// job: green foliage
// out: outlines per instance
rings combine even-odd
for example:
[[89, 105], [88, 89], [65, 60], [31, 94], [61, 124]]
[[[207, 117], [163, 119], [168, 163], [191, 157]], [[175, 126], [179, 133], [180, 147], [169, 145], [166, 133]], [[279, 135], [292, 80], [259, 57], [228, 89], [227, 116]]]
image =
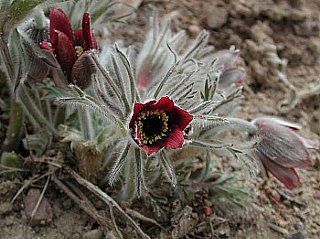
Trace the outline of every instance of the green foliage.
[[1, 156], [1, 164], [4, 166], [12, 168], [20, 168], [21, 166], [21, 161], [16, 153], [12, 152], [3, 152]]
[[[179, 169], [179, 183], [181, 188], [185, 193], [187, 198], [183, 200], [190, 200], [190, 196], [192, 198], [194, 193], [205, 191], [208, 195], [208, 199], [213, 202], [218, 203], [222, 201], [227, 204], [232, 208], [236, 207], [237, 208], [246, 209], [246, 206], [251, 196], [250, 192], [243, 188], [241, 188], [236, 184], [237, 178], [235, 174], [228, 172], [224, 172], [218, 169], [217, 170], [216, 160], [214, 156], [211, 152], [207, 152], [204, 159], [198, 158], [200, 159], [187, 160], [180, 165], [175, 168]], [[195, 165], [203, 165], [202, 167], [192, 172], [192, 168]]]
[[4, 0], [0, 2], [1, 17], [0, 15], [0, 29], [3, 30], [4, 25], [8, 25], [5, 27], [9, 30], [10, 30], [12, 26], [18, 23], [23, 19], [36, 7], [40, 4], [46, 2], [46, 0], [16, 0], [12, 1], [8, 0]]
[[25, 171], [22, 166], [23, 166], [22, 163], [23, 163], [21, 159], [16, 153], [12, 152], [4, 152], [1, 154], [0, 163], [0, 175], [4, 174], [10, 177], [11, 178], [18, 176], [18, 172], [22, 172]]

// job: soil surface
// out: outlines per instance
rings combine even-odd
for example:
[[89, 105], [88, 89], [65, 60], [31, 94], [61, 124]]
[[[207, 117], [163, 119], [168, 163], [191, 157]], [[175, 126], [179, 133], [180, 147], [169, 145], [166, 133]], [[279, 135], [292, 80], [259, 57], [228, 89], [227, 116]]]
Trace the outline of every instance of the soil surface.
[[[145, 0], [136, 2], [138, 6], [135, 16], [125, 25], [112, 31], [112, 39], [122, 39], [127, 44], [140, 44], [147, 29], [148, 19], [154, 9], [159, 9], [160, 17], [173, 11], [175, 15], [172, 26], [174, 30], [185, 29], [192, 39], [204, 28], [211, 32], [210, 42], [218, 50], [228, 48], [232, 45], [241, 50], [239, 65], [246, 69], [247, 74], [243, 100], [237, 114], [241, 117], [249, 120], [262, 115], [277, 115], [299, 123], [303, 126], [302, 134], [312, 139], [320, 139], [320, 93], [308, 96], [296, 103], [292, 109], [281, 106], [280, 102], [289, 98], [291, 90], [279, 79], [279, 70], [299, 90], [306, 89], [320, 79], [320, 1], [316, 0], [305, 1], [301, 0], [267, 0], [263, 1], [249, 0], [244, 1], [226, 0], [189, 0], [165, 1]], [[272, 178], [266, 181], [259, 177], [249, 177], [248, 173], [235, 160], [223, 159], [218, 167], [236, 172], [239, 187], [249, 188], [252, 194], [245, 210], [223, 210], [223, 206], [215, 205], [212, 210], [222, 210], [221, 216], [214, 221], [210, 229], [214, 236], [203, 235], [190, 233], [180, 238], [230, 238], [315, 239], [320, 238], [320, 171], [319, 154], [312, 151], [313, 166], [298, 171], [303, 184], [302, 188], [292, 191], [286, 190], [282, 185]], [[52, 221], [43, 226], [32, 226], [27, 219], [23, 203], [26, 193], [18, 197], [12, 205], [10, 201], [25, 182], [18, 179], [13, 180], [0, 176], [0, 239], [71, 238], [117, 238], [110, 235], [103, 237], [99, 231], [99, 225], [53, 185], [49, 185], [45, 195], [52, 208], [53, 214]], [[130, 207], [144, 215], [144, 207], [139, 200]], [[125, 227], [123, 234], [126, 238], [140, 238], [131, 230]], [[154, 238], [170, 238], [150, 229], [147, 233]], [[178, 224], [173, 220], [163, 225], [168, 230], [173, 230]], [[287, 65], [280, 64], [278, 60], [287, 60]], [[195, 207], [192, 212], [186, 212], [193, 216], [201, 217], [194, 214]]]

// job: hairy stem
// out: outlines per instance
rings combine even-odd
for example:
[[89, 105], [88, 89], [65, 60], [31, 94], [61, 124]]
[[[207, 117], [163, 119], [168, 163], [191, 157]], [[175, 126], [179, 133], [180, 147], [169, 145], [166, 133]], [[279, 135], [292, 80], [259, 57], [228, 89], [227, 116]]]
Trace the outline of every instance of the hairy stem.
[[89, 113], [88, 109], [84, 108], [80, 110], [78, 110], [78, 117], [80, 128], [81, 131], [85, 139], [90, 140], [92, 140], [94, 137], [94, 131], [91, 117]]
[[[2, 151], [9, 151], [16, 150], [18, 146], [20, 139], [22, 130], [23, 118], [24, 120], [23, 111], [21, 106], [14, 97], [13, 96], [11, 100], [10, 115], [10, 120], [8, 128], [6, 133], [6, 137], [3, 144]], [[14, 74], [12, 61], [9, 52], [8, 46], [4, 37], [0, 35], [0, 58], [3, 64], [3, 68], [8, 79], [7, 82], [10, 89], [12, 89], [13, 84], [14, 80]]]
[[56, 128], [61, 124], [64, 124], [65, 122], [66, 114], [66, 110], [65, 106], [58, 105], [54, 116], [54, 124]]
[[10, 116], [10, 120], [8, 128], [6, 133], [6, 137], [3, 144], [2, 150], [5, 151], [12, 151], [16, 150], [19, 144], [22, 131], [22, 127], [24, 116], [22, 108], [20, 104], [19, 104], [13, 97], [11, 101]]
[[52, 177], [53, 182], [63, 191], [75, 202], [76, 202], [81, 209], [82, 209], [89, 215], [94, 219], [102, 226], [105, 228], [112, 228], [112, 224], [98, 213], [97, 211], [94, 207], [89, 200], [79, 197], [68, 187], [54, 175]]
[[24, 108], [25, 110], [30, 116], [34, 122], [35, 123], [41, 128], [47, 128], [54, 136], [56, 133], [56, 131], [53, 125], [44, 117], [43, 113], [39, 110], [34, 102], [28, 93], [26, 87], [22, 85], [21, 84], [21, 88], [19, 92], [20, 102]]

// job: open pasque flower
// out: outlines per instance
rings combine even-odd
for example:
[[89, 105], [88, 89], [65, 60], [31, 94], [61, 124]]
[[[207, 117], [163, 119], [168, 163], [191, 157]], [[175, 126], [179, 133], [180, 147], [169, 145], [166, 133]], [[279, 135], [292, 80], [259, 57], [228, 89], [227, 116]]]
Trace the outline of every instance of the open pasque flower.
[[71, 25], [67, 17], [61, 9], [57, 8], [52, 8], [50, 11], [50, 42], [44, 41], [41, 42], [41, 48], [45, 49], [54, 54], [68, 82], [77, 85], [82, 89], [87, 87], [90, 83], [90, 75], [95, 72], [91, 59], [87, 54], [89, 51], [98, 49], [96, 39], [93, 31], [90, 25], [90, 18], [89, 13], [83, 13], [82, 27], [75, 32], [72, 31]]
[[253, 121], [258, 129], [256, 134], [260, 140], [256, 148], [256, 153], [258, 158], [264, 166], [265, 170], [273, 175], [289, 189], [291, 190], [302, 185], [299, 177], [294, 168], [300, 168], [308, 166], [311, 162], [307, 148], [317, 148], [316, 143], [310, 140], [304, 138], [294, 131], [298, 129], [296, 125], [275, 119], [271, 118], [260, 118]]
[[133, 138], [146, 152], [149, 155], [156, 152], [165, 147], [174, 149], [181, 148], [184, 142], [184, 137], [183, 132], [194, 117], [186, 111], [174, 105], [174, 102], [167, 96], [161, 98], [158, 102], [154, 100], [143, 103], [135, 103], [131, 120], [129, 125], [131, 132]]
[[[208, 46], [209, 33], [205, 31], [201, 32], [192, 44], [188, 45], [189, 39], [185, 32], [171, 33], [168, 21], [163, 25], [159, 24], [158, 20], [155, 15], [153, 26], [158, 26], [151, 29], [141, 50], [137, 53], [130, 48], [102, 46], [100, 55], [90, 55], [99, 72], [94, 83], [96, 94], [91, 96], [72, 85], [74, 96], [61, 98], [59, 102], [68, 103], [81, 107], [85, 106], [102, 115], [102, 119], [109, 122], [103, 125], [110, 134], [108, 138], [110, 145], [110, 153], [106, 154], [106, 165], [113, 165], [100, 185], [108, 182], [111, 186], [118, 178], [123, 180], [123, 197], [127, 198], [134, 196], [125, 194], [137, 193], [139, 197], [145, 184], [144, 179], [146, 172], [164, 172], [174, 187], [178, 183], [171, 160], [173, 149], [179, 149], [187, 145], [207, 150], [220, 148], [225, 144], [221, 141], [215, 139], [217, 132], [230, 127], [229, 121], [225, 118], [232, 112], [235, 101], [241, 98], [241, 84], [244, 78], [244, 70], [233, 67], [239, 52], [233, 48], [213, 55], [213, 47]], [[219, 87], [219, 81], [225, 81], [223, 87]], [[126, 174], [123, 178], [119, 177], [122, 173]]]

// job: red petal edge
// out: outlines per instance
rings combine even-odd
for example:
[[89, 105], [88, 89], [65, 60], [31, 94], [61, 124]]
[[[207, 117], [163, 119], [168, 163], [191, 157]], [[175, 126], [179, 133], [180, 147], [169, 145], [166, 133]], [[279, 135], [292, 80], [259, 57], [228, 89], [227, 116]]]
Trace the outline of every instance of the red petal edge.
[[149, 101], [145, 103], [141, 103], [137, 102], [134, 104], [133, 113], [133, 114], [130, 121], [129, 126], [131, 129], [134, 125], [134, 123], [138, 114], [145, 108], [155, 103], [156, 101], [154, 100], [150, 100], [152, 101]]
[[173, 110], [174, 108], [174, 102], [167, 96], [163, 96], [165, 97], [161, 97], [161, 98], [157, 103], [152, 106], [153, 109], [161, 109], [167, 112], [169, 112]]
[[174, 129], [170, 134], [166, 142], [165, 147], [173, 149], [182, 148], [183, 142], [184, 144], [184, 137], [182, 131], [178, 129]]
[[85, 51], [91, 49], [93, 49], [93, 44], [91, 30], [90, 17], [89, 13], [85, 12], [83, 15], [82, 26], [82, 30], [83, 38], [84, 42], [83, 47]]
[[83, 40], [82, 28], [81, 28], [77, 30], [74, 34], [75, 41], [74, 44], [76, 46], [83, 46], [84, 38]]
[[150, 156], [151, 154], [156, 153], [162, 149], [164, 147], [162, 146], [157, 145], [155, 146], [151, 146], [141, 145], [141, 147], [145, 150], [147, 155]]
[[174, 108], [174, 112], [173, 117], [177, 119], [176, 122], [177, 126], [180, 130], [184, 130], [190, 123], [193, 119], [193, 116], [188, 112], [176, 106]]
[[260, 152], [259, 153], [259, 158], [267, 171], [269, 172], [281, 182], [289, 189], [292, 190], [298, 187], [302, 186], [300, 179], [294, 168], [287, 168], [279, 165], [275, 163], [271, 160], [266, 157]]
[[42, 41], [40, 44], [40, 46], [41, 48], [49, 51], [49, 52], [53, 52], [53, 48], [51, 43], [46, 41]]
[[70, 79], [72, 70], [72, 68], [77, 58], [76, 56], [74, 47], [72, 43], [69, 39], [63, 32], [55, 31], [57, 42], [57, 46], [56, 53], [57, 59], [62, 69], [66, 75], [68, 79]]
[[183, 132], [178, 129], [176, 129], [172, 131], [169, 136], [168, 139], [159, 141], [159, 142], [154, 143], [154, 145], [150, 146], [145, 145], [141, 143], [140, 147], [142, 147], [146, 152], [148, 156], [159, 151], [164, 147], [173, 149], [182, 148], [184, 141]]
[[73, 31], [71, 27], [70, 23], [67, 17], [63, 11], [62, 9], [56, 8], [52, 8], [50, 11], [50, 41], [55, 49], [57, 48], [57, 40], [56, 36], [55, 31], [59, 31], [64, 33], [69, 39], [72, 42], [74, 42], [74, 38]]

